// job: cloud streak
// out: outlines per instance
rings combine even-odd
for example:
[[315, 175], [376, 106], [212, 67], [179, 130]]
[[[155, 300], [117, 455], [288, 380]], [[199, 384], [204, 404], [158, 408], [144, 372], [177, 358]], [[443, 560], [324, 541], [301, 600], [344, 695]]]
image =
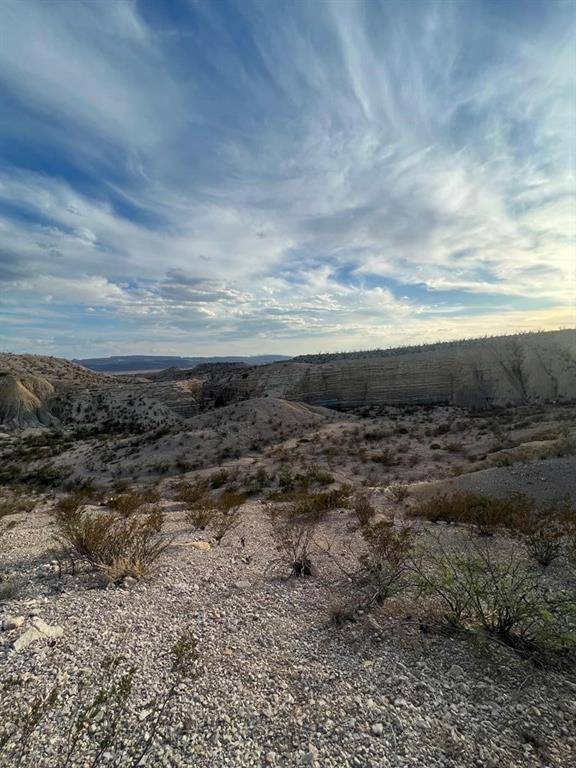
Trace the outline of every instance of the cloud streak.
[[[219, 352], [300, 351], [380, 344], [574, 323], [574, 151], [570, 141], [576, 122], [574, 91], [576, 17], [572, 5], [564, 2], [505, 3], [385, 2], [177, 2], [23, 3], [4, 2], [6, 41], [0, 51], [0, 89], [6, 108], [0, 131], [0, 345], [10, 349], [77, 355], [79, 350], [121, 352], [165, 349], [185, 353], [208, 348]], [[39, 320], [31, 333], [30, 312]]]

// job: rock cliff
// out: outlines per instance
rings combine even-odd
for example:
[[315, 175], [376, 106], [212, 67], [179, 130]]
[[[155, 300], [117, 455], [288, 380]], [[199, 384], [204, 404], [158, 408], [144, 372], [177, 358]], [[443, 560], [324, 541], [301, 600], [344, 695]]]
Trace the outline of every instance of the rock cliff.
[[416, 351], [400, 350], [396, 355], [386, 350], [380, 355], [372, 352], [349, 355], [322, 356], [322, 362], [309, 362], [305, 359], [279, 363], [213, 377], [205, 384], [204, 395], [205, 408], [251, 397], [273, 396], [331, 407], [348, 408], [373, 405], [400, 404], [432, 404], [445, 403], [476, 408], [503, 406], [508, 404], [544, 400], [568, 400], [576, 398], [576, 331], [566, 330], [477, 340], [420, 348]]

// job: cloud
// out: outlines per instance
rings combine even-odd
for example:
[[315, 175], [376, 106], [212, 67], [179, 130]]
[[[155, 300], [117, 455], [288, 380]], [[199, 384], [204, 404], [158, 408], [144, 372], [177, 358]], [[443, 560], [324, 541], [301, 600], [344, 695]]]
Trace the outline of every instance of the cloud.
[[[296, 350], [356, 343], [382, 344], [410, 333], [429, 335], [515, 324], [504, 310], [525, 306], [525, 323], [564, 323], [574, 304], [575, 267], [574, 158], [569, 127], [576, 122], [573, 94], [575, 13], [570, 3], [496, 4], [376, 2], [284, 3], [271, 9], [257, 2], [181, 3], [175, 16], [154, 2], [20, 3], [8, 0], [3, 7], [6, 44], [0, 51], [0, 88], [6, 105], [0, 138], [7, 151], [0, 165], [0, 302], [5, 313], [55, 311], [38, 327], [58, 352], [69, 353], [78, 334], [99, 349], [113, 336], [128, 349], [145, 338], [181, 339], [195, 345], [210, 337], [214, 346], [227, 352], [256, 340]], [[11, 315], [5, 343], [24, 349], [31, 338]]]

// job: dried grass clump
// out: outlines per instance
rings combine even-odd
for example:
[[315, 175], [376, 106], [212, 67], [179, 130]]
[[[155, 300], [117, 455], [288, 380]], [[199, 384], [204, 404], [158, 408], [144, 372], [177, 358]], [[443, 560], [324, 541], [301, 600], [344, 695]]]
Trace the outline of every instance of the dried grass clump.
[[107, 506], [123, 516], [128, 517], [137, 512], [144, 504], [157, 503], [160, 499], [159, 493], [156, 489], [136, 490], [130, 489], [126, 491], [107, 498]]
[[0, 518], [24, 512], [28, 512], [32, 511], [36, 503], [34, 499], [28, 498], [24, 498], [18, 494], [14, 493], [0, 500]]
[[164, 515], [158, 507], [145, 515], [126, 518], [122, 516], [106, 512], [92, 513], [81, 510], [65, 518], [57, 519], [57, 541], [74, 556], [102, 572], [109, 582], [116, 583], [129, 576], [139, 579], [149, 574], [153, 569], [169, 543], [162, 534]]

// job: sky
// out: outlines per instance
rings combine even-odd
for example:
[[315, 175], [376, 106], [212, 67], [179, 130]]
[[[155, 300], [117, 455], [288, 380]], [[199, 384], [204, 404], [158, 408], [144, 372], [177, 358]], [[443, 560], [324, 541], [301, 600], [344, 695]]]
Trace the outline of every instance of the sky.
[[59, 0], [0, 0], [0, 350], [80, 357], [125, 354], [288, 354], [373, 348], [525, 330], [576, 326], [576, 208], [575, 204], [576, 90], [576, 4], [570, 0]]

